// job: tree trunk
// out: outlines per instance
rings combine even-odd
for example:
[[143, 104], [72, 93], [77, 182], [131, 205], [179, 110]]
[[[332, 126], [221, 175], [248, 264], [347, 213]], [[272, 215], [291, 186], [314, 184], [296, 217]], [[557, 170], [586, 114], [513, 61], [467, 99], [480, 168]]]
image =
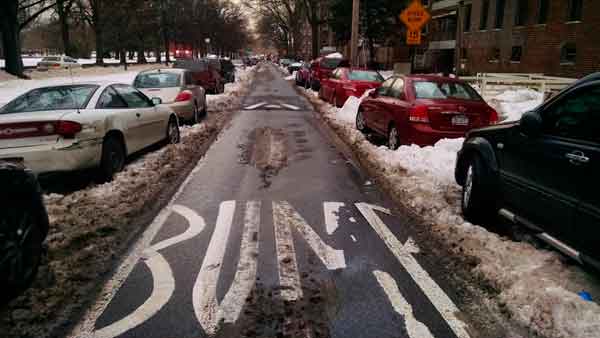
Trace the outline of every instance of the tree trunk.
[[103, 32], [98, 23], [95, 23], [94, 28], [95, 39], [96, 47], [96, 64], [99, 65], [103, 65], [104, 48], [103, 43]]
[[24, 70], [21, 56], [20, 33], [18, 18], [18, 7], [19, 5], [17, 0], [3, 0], [0, 5], [0, 22], [2, 34], [2, 40], [5, 57], [5, 70], [9, 73], [20, 77], [24, 77]]
[[154, 50], [155, 58], [155, 62], [160, 64], [161, 62], [161, 49], [158, 47], [157, 46]]
[[59, 18], [59, 22], [60, 26], [63, 45], [63, 51], [65, 55], [69, 56], [73, 56], [71, 48], [70, 39], [68, 19], [68, 15], [65, 11], [64, 4], [65, 0], [57, 0], [57, 10]]
[[319, 47], [320, 42], [319, 35], [319, 26], [318, 22], [314, 21], [311, 25], [312, 43], [312, 58], [315, 59], [319, 57], [320, 45]]
[[147, 62], [147, 60], [145, 54], [143, 45], [137, 49], [137, 63], [140, 64], [146, 64]]

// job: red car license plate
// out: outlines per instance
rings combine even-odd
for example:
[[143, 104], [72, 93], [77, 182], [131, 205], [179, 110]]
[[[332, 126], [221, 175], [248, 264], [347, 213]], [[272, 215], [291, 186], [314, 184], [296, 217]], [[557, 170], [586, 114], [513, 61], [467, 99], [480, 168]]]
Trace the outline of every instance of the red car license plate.
[[453, 125], [461, 126], [465, 126], [469, 125], [469, 119], [467, 116], [463, 115], [457, 115], [459, 116], [454, 116], [451, 121]]

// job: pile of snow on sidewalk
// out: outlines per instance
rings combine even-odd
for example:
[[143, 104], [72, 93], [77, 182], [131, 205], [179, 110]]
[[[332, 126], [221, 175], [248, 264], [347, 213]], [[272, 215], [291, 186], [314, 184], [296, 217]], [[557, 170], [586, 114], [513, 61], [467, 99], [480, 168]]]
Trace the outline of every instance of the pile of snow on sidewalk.
[[519, 120], [524, 113], [532, 110], [541, 104], [544, 99], [544, 94], [535, 90], [524, 88], [525, 89], [508, 90], [488, 100], [488, 104], [497, 110], [500, 116], [501, 122], [515, 121]]
[[[317, 99], [306, 91], [310, 100], [320, 105], [327, 121], [347, 142], [393, 192], [397, 199], [430, 223], [432, 232], [445, 241], [460, 255], [474, 257], [479, 263], [472, 271], [481, 276], [499, 290], [498, 302], [505, 307], [519, 324], [543, 336], [551, 338], [597, 338], [600, 331], [600, 305], [582, 300], [576, 293], [582, 290], [590, 292], [595, 300], [600, 299], [600, 282], [555, 252], [537, 249], [530, 244], [506, 239], [482, 227], [471, 224], [462, 218], [460, 205], [461, 189], [454, 181], [454, 170], [457, 151], [461, 148], [463, 139], [441, 140], [433, 146], [421, 147], [415, 145], [403, 146], [393, 152], [386, 147], [373, 145], [356, 129], [354, 123], [361, 99], [350, 98], [342, 108], [338, 109]], [[514, 91], [498, 96], [507, 109], [515, 108], [518, 102], [532, 102], [540, 98], [527, 91]], [[511, 111], [514, 118], [519, 113]]]

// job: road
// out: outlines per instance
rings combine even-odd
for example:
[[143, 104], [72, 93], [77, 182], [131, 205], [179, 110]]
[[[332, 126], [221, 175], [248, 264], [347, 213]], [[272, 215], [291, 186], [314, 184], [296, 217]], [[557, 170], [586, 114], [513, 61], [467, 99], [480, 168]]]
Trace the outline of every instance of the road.
[[159, 214], [107, 284], [101, 296], [72, 335], [78, 337], [142, 337], [146, 338], [221, 337], [294, 337], [463, 338], [477, 336], [455, 304], [457, 291], [436, 277], [436, 260], [421, 264], [425, 257], [418, 252], [428, 246], [412, 239], [412, 219], [393, 212], [393, 206], [319, 127], [310, 104], [271, 66], [261, 66], [242, 110], [237, 113], [177, 193], [169, 207]]

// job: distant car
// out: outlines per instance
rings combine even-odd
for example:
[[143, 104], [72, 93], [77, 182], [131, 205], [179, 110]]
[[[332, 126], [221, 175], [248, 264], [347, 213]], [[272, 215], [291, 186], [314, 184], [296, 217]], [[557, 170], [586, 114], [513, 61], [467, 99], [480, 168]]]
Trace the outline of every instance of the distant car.
[[321, 57], [314, 60], [311, 64], [311, 73], [310, 77], [311, 81], [310, 87], [315, 91], [318, 91], [320, 88], [320, 83], [322, 79], [327, 79], [334, 70], [339, 67], [348, 67], [349, 63], [346, 59], [341, 58], [337, 57]]
[[387, 137], [389, 148], [395, 150], [402, 144], [432, 145], [444, 138], [455, 138], [464, 137], [467, 131], [471, 129], [487, 126], [498, 122], [498, 113], [488, 105], [475, 90], [466, 83], [457, 79], [428, 75], [409, 75], [407, 76], [394, 76], [388, 79], [365, 99], [361, 103], [356, 120], [356, 128], [365, 133], [371, 131]]
[[66, 56], [50, 56], [48, 57], [44, 57], [37, 65], [37, 69], [43, 71], [53, 69], [68, 69], [81, 68], [82, 66], [76, 59]]
[[297, 86], [309, 87], [310, 83], [310, 63], [304, 62], [303, 62], [301, 67], [300, 67], [296, 73], [295, 81]]
[[127, 156], [159, 142], [179, 143], [179, 128], [177, 116], [172, 109], [160, 105], [160, 98], [150, 99], [140, 91], [129, 85], [116, 83], [82, 83], [38, 88], [31, 90], [11, 101], [0, 109], [0, 160], [5, 159], [19, 160], [36, 174], [93, 168], [97, 168], [99, 181], [110, 181], [115, 173], [123, 169]]
[[226, 83], [231, 83], [235, 82], [235, 66], [232, 62], [231, 60], [225, 59], [220, 59], [220, 73], [223, 78], [224, 78]]
[[600, 183], [600, 73], [595, 73], [578, 81], [530, 112], [525, 113], [520, 121], [504, 123], [470, 131], [458, 154], [455, 174], [457, 183], [462, 186], [462, 211], [466, 219], [475, 223], [483, 222], [497, 215], [528, 228], [540, 238], [576, 260], [600, 269], [600, 197], [598, 190]]
[[217, 60], [209, 63], [207, 60], [191, 59], [180, 59], [175, 61], [173, 68], [187, 69], [191, 71], [194, 80], [196, 84], [201, 86], [210, 94], [218, 94], [224, 92], [225, 81], [220, 74], [220, 64]]
[[295, 62], [294, 60], [285, 58], [286, 59], [281, 59], [279, 62], [282, 67], [286, 68], [291, 64]]
[[332, 72], [330, 77], [321, 81], [321, 86], [319, 92], [319, 96], [337, 107], [341, 107], [351, 95], [359, 98], [368, 90], [378, 88], [385, 79], [376, 71], [346, 68], [338, 68]]
[[16, 159], [11, 161], [0, 160], [0, 200], [3, 200], [0, 204], [0, 287], [2, 291], [0, 298], [0, 304], [16, 297], [29, 286], [35, 277], [43, 255], [43, 249], [42, 245], [48, 233], [49, 223], [48, 216], [43, 201], [40, 187], [34, 174], [23, 167], [22, 163]]
[[240, 68], [245, 67], [245, 64], [243, 60], [239, 59], [235, 59], [231, 61], [234, 66]]
[[180, 119], [187, 121], [193, 124], [199, 123], [202, 117], [206, 116], [207, 111], [206, 98], [206, 94], [204, 88], [196, 84], [191, 71], [183, 69], [169, 68], [157, 69], [140, 72], [136, 77], [134, 81], [134, 86], [149, 97], [157, 97], [161, 99], [163, 104], [167, 105], [177, 114]]
[[294, 71], [298, 71], [302, 66], [303, 63], [299, 62], [295, 62], [290, 64], [289, 64], [287, 68], [289, 73], [292, 74], [293, 74]]

